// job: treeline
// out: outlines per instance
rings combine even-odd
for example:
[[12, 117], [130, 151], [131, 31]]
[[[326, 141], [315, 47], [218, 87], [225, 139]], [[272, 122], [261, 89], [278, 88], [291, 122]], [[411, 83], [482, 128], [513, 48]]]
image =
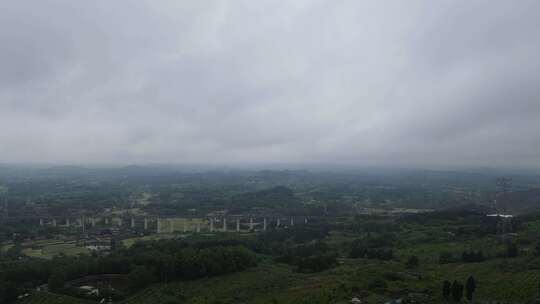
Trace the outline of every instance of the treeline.
[[466, 263], [473, 263], [482, 262], [486, 259], [485, 258], [482, 251], [481, 250], [477, 251], [470, 250], [468, 251], [464, 251], [461, 256], [462, 257], [462, 261]]
[[277, 230], [269, 230], [263, 233], [257, 234], [256, 238], [252, 240], [236, 241], [227, 241], [234, 243], [243, 245], [257, 253], [268, 255], [277, 256], [283, 255], [290, 247], [314, 241], [321, 241], [329, 234], [329, 229], [323, 225], [319, 226], [313, 226], [309, 225], [296, 226]]
[[392, 234], [381, 234], [377, 236], [369, 236], [365, 238], [356, 240], [351, 244], [351, 248], [349, 254], [349, 258], [363, 258], [383, 260], [391, 260], [393, 257], [393, 247], [395, 243], [395, 236]]
[[443, 282], [442, 293], [443, 300], [456, 302], [460, 303], [463, 297], [463, 295], [465, 290], [465, 296], [468, 301], [472, 301], [474, 297], [476, 290], [476, 281], [473, 276], [469, 276], [469, 277], [464, 285], [455, 279], [452, 284], [447, 280]]
[[337, 255], [329, 250], [328, 244], [318, 241], [307, 244], [298, 245], [287, 248], [286, 251], [275, 259], [277, 262], [286, 263], [297, 267], [297, 271], [306, 273], [323, 271], [337, 265]]
[[[487, 260], [488, 258], [482, 250], [477, 250], [469, 249], [463, 251], [459, 257], [455, 256], [452, 252], [444, 251], [440, 252], [439, 257], [439, 264], [445, 264], [458, 262], [460, 261], [464, 263], [477, 263], [482, 262]], [[516, 243], [512, 242], [508, 242], [506, 245], [506, 250], [503, 252], [496, 253], [496, 257], [501, 258], [514, 258], [519, 256], [520, 252], [518, 247]], [[534, 253], [536, 256], [540, 256], [540, 242], [539, 242]]]
[[329, 234], [330, 229], [323, 224], [314, 226], [304, 225], [296, 227], [291, 227], [286, 229], [270, 230], [262, 234], [258, 234], [256, 240], [261, 251], [267, 251], [261, 253], [274, 253], [282, 245], [286, 245], [286, 242], [291, 242], [297, 244], [308, 242], [315, 240], [321, 240], [327, 237]]
[[16, 296], [41, 284], [48, 283], [51, 291], [71, 294], [75, 293], [74, 288], [70, 288], [67, 283], [71, 280], [91, 275], [110, 274], [127, 274], [127, 289], [113, 296], [120, 299], [124, 294], [134, 291], [156, 282], [165, 282], [177, 280], [187, 280], [218, 275], [240, 271], [256, 265], [256, 258], [254, 254], [243, 246], [218, 242], [208, 243], [203, 242], [193, 243], [171, 240], [136, 243], [130, 249], [121, 249], [106, 257], [97, 257], [85, 256], [73, 257], [59, 256], [49, 261], [39, 260], [32, 260], [21, 263], [14, 262], [0, 272], [0, 303], [8, 303], [16, 299]]
[[328, 227], [324, 225], [318, 226], [304, 225], [281, 230], [272, 230], [258, 235], [256, 240], [245, 244], [256, 252], [273, 256], [276, 262], [283, 263], [296, 266], [296, 271], [305, 273], [312, 272], [317, 272], [334, 267], [337, 263], [337, 256], [335, 252], [331, 250], [324, 240], [328, 235], [329, 231]]
[[[427, 213], [408, 215], [399, 220], [403, 224], [415, 224], [424, 226], [445, 226], [445, 231], [452, 233], [454, 237], [459, 239], [480, 238], [489, 235], [493, 235], [497, 233], [497, 225], [499, 221], [497, 217], [487, 217], [484, 215], [490, 211], [483, 206], [473, 205], [464, 205], [448, 209]], [[517, 221], [512, 221], [513, 231], [518, 227]], [[452, 223], [452, 225], [447, 224]]]
[[360, 233], [385, 233], [400, 232], [402, 229], [399, 223], [398, 223], [393, 220], [384, 219], [383, 217], [381, 217], [370, 215], [368, 216], [356, 216], [354, 222], [352, 223], [350, 228], [351, 232]]

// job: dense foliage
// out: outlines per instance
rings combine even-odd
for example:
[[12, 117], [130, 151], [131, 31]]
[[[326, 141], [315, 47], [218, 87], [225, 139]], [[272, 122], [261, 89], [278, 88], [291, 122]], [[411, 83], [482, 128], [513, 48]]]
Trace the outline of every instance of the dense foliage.
[[22, 263], [11, 263], [9, 268], [3, 269], [0, 273], [1, 286], [9, 286], [0, 290], [0, 299], [7, 303], [24, 290], [48, 282], [50, 290], [58, 292], [70, 292], [65, 283], [71, 280], [91, 275], [110, 274], [126, 274], [128, 279], [128, 292], [136, 291], [152, 283], [179, 280], [187, 280], [224, 274], [243, 270], [256, 265], [256, 260], [254, 255], [243, 246], [213, 243], [209, 244], [203, 242], [192, 243], [171, 240], [167, 241], [140, 242], [128, 249], [121, 249], [106, 257], [95, 257], [87, 256], [73, 257], [59, 256], [51, 261], [37, 260], [26, 261]]

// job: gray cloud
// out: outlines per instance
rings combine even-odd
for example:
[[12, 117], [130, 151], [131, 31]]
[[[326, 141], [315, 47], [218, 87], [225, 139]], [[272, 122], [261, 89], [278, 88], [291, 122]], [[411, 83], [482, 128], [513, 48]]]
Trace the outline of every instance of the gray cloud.
[[316, 162], [373, 165], [441, 167], [474, 166], [537, 167], [540, 162], [540, 59], [540, 4], [536, 1], [367, 1], [93, 1], [39, 0], [33, 1], [8, 1], [0, 5], [0, 162], [115, 163], [177, 162], [233, 163], [244, 162]]

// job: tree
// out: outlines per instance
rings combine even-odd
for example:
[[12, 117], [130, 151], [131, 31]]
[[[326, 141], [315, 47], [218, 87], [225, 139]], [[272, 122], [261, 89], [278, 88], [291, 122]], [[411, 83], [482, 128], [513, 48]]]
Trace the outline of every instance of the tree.
[[148, 285], [157, 281], [155, 274], [155, 270], [148, 267], [141, 266], [137, 266], [127, 276], [129, 288], [132, 290], [135, 290], [146, 287]]
[[446, 279], [443, 283], [442, 294], [443, 292], [443, 298], [446, 300], [450, 300], [451, 290], [451, 286], [452, 284], [447, 280]]
[[476, 287], [476, 283], [474, 278], [472, 275], [467, 279], [466, 284], [466, 298], [470, 301], [472, 301], [473, 297]]
[[507, 248], [507, 257], [513, 258], [518, 256], [518, 249], [516, 244], [514, 243], [508, 243]]
[[66, 278], [66, 276], [63, 270], [57, 270], [51, 274], [48, 280], [48, 286], [49, 290], [57, 292], [58, 291], [62, 290], [65, 284]]
[[9, 303], [16, 300], [17, 296], [20, 291], [18, 287], [15, 283], [9, 282], [5, 282], [0, 276], [0, 303]]
[[368, 287], [371, 290], [383, 290], [387, 288], [387, 284], [386, 281], [380, 278], [374, 278], [369, 282]]
[[484, 256], [482, 251], [475, 251], [472, 250], [468, 251], [464, 251], [462, 254], [462, 258], [463, 262], [470, 263], [477, 262], [481, 262], [485, 260]]
[[452, 253], [447, 251], [441, 251], [439, 255], [439, 263], [442, 264], [446, 264], [454, 262], [454, 258]]
[[419, 264], [419, 260], [417, 256], [410, 256], [406, 264], [408, 268], [416, 268]]
[[454, 281], [451, 288], [452, 298], [455, 302], [460, 302], [463, 296], [463, 285], [460, 283], [456, 281]]

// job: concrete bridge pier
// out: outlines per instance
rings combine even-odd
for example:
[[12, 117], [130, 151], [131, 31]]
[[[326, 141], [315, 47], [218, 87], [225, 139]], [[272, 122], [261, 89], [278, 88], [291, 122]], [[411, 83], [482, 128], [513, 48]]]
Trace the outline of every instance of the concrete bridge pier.
[[186, 233], [187, 231], [187, 222], [186, 218], [183, 218], [183, 232]]
[[109, 218], [105, 218], [105, 225], [109, 225]]
[[93, 216], [91, 219], [91, 225], [93, 229], [96, 225], [96, 220]]
[[174, 221], [173, 219], [169, 219], [169, 233], [172, 233], [170, 234], [174, 233]]
[[263, 231], [266, 231], [267, 229], [267, 220], [265, 217], [263, 220]]
[[223, 232], [227, 232], [227, 219], [225, 218], [223, 218]]
[[68, 217], [66, 220], [66, 226], [69, 227], [70, 225], [70, 220]]
[[157, 232], [158, 234], [161, 233], [161, 221], [158, 217], [157, 219]]
[[201, 226], [200, 222], [197, 222], [196, 232], [199, 233], [201, 232]]
[[53, 219], [53, 227], [57, 227], [57, 223], [56, 219]]
[[40, 217], [39, 223], [42, 228], [44, 225], [44, 220], [41, 218]]
[[214, 217], [210, 218], [210, 231], [212, 234], [214, 227], [214, 218], [212, 218]]
[[280, 217], [279, 219], [278, 217], [277, 220], [276, 227], [280, 227], [281, 221]]
[[240, 232], [240, 219], [237, 218], [236, 221], [236, 232]]
[[291, 227], [294, 226], [294, 217], [291, 217], [290, 220], [290, 225]]
[[135, 221], [134, 217], [131, 217], [131, 228], [134, 229], [135, 227]]
[[253, 231], [254, 227], [253, 219], [254, 218], [250, 217], [249, 228], [250, 231]]
[[147, 231], [148, 229], [148, 219], [146, 218], [144, 218], [144, 230]]

